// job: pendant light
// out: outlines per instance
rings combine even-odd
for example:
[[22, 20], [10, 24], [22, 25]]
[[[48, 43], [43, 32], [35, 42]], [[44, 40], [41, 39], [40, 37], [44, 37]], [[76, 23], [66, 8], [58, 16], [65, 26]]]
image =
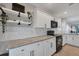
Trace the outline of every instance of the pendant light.
[[[18, 16], [20, 19], [21, 15], [20, 17], [20, 12], [19, 12]], [[18, 24], [19, 25], [21, 25], [20, 20]]]

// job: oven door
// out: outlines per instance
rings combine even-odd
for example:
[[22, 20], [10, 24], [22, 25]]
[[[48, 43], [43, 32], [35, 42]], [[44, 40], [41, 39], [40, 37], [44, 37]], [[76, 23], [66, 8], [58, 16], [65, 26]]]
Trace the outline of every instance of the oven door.
[[60, 51], [62, 48], [62, 36], [57, 36], [56, 39], [56, 52]]

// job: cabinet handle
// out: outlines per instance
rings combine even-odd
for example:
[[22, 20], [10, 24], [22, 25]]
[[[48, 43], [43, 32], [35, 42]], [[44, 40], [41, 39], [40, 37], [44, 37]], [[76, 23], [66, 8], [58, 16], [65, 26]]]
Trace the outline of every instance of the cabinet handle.
[[24, 50], [25, 49], [20, 50], [23, 52]]
[[30, 56], [34, 56], [34, 50], [33, 50], [31, 51], [30, 52]]
[[50, 45], [51, 49], [53, 47], [53, 43], [51, 41]]

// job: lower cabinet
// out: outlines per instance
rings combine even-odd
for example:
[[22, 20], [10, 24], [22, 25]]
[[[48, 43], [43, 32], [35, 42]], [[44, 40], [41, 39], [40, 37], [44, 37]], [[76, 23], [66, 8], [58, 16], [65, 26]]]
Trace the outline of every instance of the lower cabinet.
[[55, 54], [56, 48], [56, 43], [55, 38], [53, 38], [39, 42], [27, 45], [15, 48], [11, 49], [9, 49], [9, 56], [49, 56], [53, 54], [54, 52]]
[[11, 49], [9, 49], [9, 55], [12, 56], [39, 56], [43, 55], [43, 50], [41, 44], [42, 43], [33, 43], [35, 44], [31, 44], [19, 47]]
[[73, 42], [74, 36], [72, 35], [67, 35], [67, 43], [69, 44], [73, 44]]
[[26, 52], [25, 54], [26, 50], [25, 48], [27, 47], [23, 46], [21, 47], [20, 47], [9, 49], [9, 56], [22, 56], [26, 55]]
[[43, 49], [43, 42], [37, 42], [39, 43], [35, 43], [36, 47], [35, 56], [43, 56], [44, 55], [43, 52], [44, 54]]
[[67, 35], [63, 35], [63, 45], [62, 43], [63, 47], [67, 42]]
[[14, 49], [9, 49], [9, 56], [22, 56], [29, 55], [27, 50], [26, 47], [27, 46], [21, 46], [23, 47], [12, 48]]
[[44, 56], [51, 56], [54, 52], [55, 54], [56, 48], [56, 42], [54, 38], [52, 39], [51, 39], [44, 41]]
[[75, 35], [74, 34], [70, 35], [66, 35], [65, 38], [66, 36], [65, 43], [66, 43], [70, 44], [74, 46], [78, 46], [79, 48], [79, 35]]
[[78, 46], [79, 48], [79, 35], [74, 35], [73, 44], [74, 46]]

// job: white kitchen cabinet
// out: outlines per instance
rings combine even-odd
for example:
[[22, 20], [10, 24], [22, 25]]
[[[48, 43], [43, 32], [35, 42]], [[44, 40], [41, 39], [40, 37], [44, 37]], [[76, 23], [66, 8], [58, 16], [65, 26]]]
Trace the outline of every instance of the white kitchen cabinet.
[[70, 44], [74, 46], [78, 46], [79, 48], [79, 35], [73, 34], [69, 34], [71, 35], [63, 35], [63, 45], [67, 43], [68, 44]]
[[63, 35], [63, 45], [67, 44], [65, 43], [72, 44], [73, 44], [73, 36], [71, 35]]
[[44, 12], [42, 12], [38, 10], [37, 10], [35, 14], [35, 18], [34, 21], [35, 19], [34, 23], [34, 27], [45, 27], [45, 21], [44, 23], [45, 17], [46, 16], [42, 13]]
[[26, 56], [35, 56], [36, 54], [36, 49], [37, 51], [36, 47], [36, 44], [29, 44], [31, 45], [26, 45], [26, 54], [27, 52]]
[[38, 42], [34, 44], [36, 45], [36, 46], [35, 55], [36, 56], [43, 56], [44, 55], [43, 46], [43, 42]]
[[43, 47], [41, 46], [43, 46], [42, 42], [38, 42], [38, 43], [31, 44], [19, 47], [11, 49], [9, 49], [9, 55], [12, 56], [43, 56]]
[[56, 48], [56, 40], [55, 42], [54, 38], [44, 41], [44, 56], [49, 56], [53, 54], [54, 52], [55, 54]]
[[49, 50], [49, 55], [53, 55], [51, 54], [55, 53], [56, 49], [56, 39], [55, 38], [51, 38], [49, 41], [50, 45]]
[[49, 52], [50, 46], [49, 40], [45, 40], [47, 41], [44, 41], [44, 46], [43, 44], [44, 48], [43, 51], [44, 49], [44, 56], [49, 56]]
[[63, 47], [67, 42], [67, 35], [63, 35], [63, 45], [62, 43]]
[[9, 56], [23, 56], [27, 55], [26, 51], [27, 53], [26, 48], [26, 46], [20, 46], [22, 47], [12, 48], [14, 49], [9, 49]]
[[61, 18], [55, 18], [55, 21], [59, 22], [58, 23], [58, 28], [61, 28], [62, 23]]
[[38, 10], [36, 12], [35, 10], [34, 21], [34, 27], [45, 27], [46, 21], [45, 22], [46, 18], [44, 17], [46, 17], [44, 13]]
[[24, 46], [18, 47], [11, 49], [9, 49], [9, 55], [12, 56], [35, 56], [37, 52], [37, 45], [35, 44], [28, 44], [30, 45], [26, 45]]
[[67, 43], [69, 44], [73, 44], [73, 39], [74, 39], [73, 35], [67, 35]]
[[73, 37], [73, 44], [74, 46], [78, 46], [79, 48], [79, 35], [73, 35], [74, 39]]
[[54, 17], [50, 16], [49, 15], [46, 21], [46, 26], [47, 28], [51, 28], [51, 21], [54, 20]]
[[44, 55], [43, 52], [44, 54], [43, 49], [43, 43], [41, 42], [36, 43], [32, 44], [19, 47], [11, 49], [9, 49], [9, 55], [12, 56], [43, 56]]
[[50, 28], [50, 20], [52, 20], [54, 18], [52, 17], [48, 14], [39, 10], [36, 10], [34, 13], [34, 27], [39, 27], [46, 28], [44, 27]]
[[79, 36], [77, 35], [71, 34], [73, 35], [65, 35], [66, 39], [62, 39], [66, 41], [63, 42], [66, 43], [76, 46], [79, 46]]
[[54, 19], [57, 23], [57, 27], [56, 34], [61, 33], [62, 33], [62, 29], [63, 31], [62, 27], [63, 29], [62, 24], [62, 19], [60, 18], [56, 18]]
[[51, 39], [46, 40], [35, 43], [23, 46], [14, 48], [13, 49], [9, 49], [9, 55], [12, 56], [49, 56], [53, 54], [54, 52], [55, 54], [56, 48], [56, 43], [55, 38], [51, 38]]

